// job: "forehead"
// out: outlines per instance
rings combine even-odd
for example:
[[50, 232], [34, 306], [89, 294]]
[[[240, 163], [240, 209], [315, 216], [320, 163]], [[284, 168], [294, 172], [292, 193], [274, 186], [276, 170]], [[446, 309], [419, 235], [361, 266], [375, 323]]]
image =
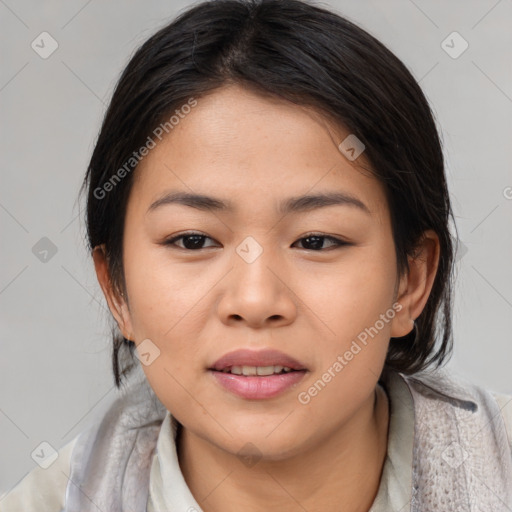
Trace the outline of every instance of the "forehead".
[[182, 115], [179, 121], [161, 141], [155, 139], [156, 145], [142, 160], [135, 172], [137, 194], [131, 197], [147, 209], [167, 191], [213, 196], [232, 206], [230, 211], [235, 213], [238, 207], [273, 205], [277, 213], [283, 205], [282, 199], [320, 192], [341, 192], [356, 198], [366, 205], [372, 214], [379, 217], [387, 207], [382, 186], [369, 170], [369, 165], [362, 154], [356, 161], [350, 162], [337, 147], [350, 133], [340, 126], [330, 122], [313, 109], [258, 95], [238, 86], [228, 86], [197, 100], [197, 105], [186, 115]]

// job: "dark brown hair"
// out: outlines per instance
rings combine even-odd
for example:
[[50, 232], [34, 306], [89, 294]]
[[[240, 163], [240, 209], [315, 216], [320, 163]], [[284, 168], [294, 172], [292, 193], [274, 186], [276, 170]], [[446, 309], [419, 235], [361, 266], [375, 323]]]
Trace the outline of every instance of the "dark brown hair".
[[[198, 99], [227, 84], [238, 84], [254, 92], [311, 107], [356, 135], [366, 146], [364, 155], [371, 165], [373, 173], [383, 184], [390, 209], [399, 276], [408, 270], [407, 256], [412, 255], [424, 231], [431, 228], [438, 234], [440, 242], [440, 261], [431, 293], [423, 311], [416, 321], [417, 337], [391, 338], [386, 367], [411, 375], [434, 363], [441, 364], [452, 349], [451, 304], [452, 298], [453, 248], [448, 219], [453, 217], [445, 175], [442, 147], [432, 112], [418, 83], [400, 60], [373, 36], [338, 14], [313, 3], [299, 0], [215, 0], [193, 5], [147, 40], [134, 54], [119, 79], [103, 121], [81, 190], [87, 189], [87, 228], [89, 249], [104, 243], [113, 287], [124, 296], [126, 292], [122, 261], [123, 227], [127, 203], [137, 162], [130, 158], [145, 143], [156, 127], [192, 98]], [[114, 325], [113, 367], [117, 387], [133, 365], [135, 344], [123, 337]], [[123, 166], [126, 172], [110, 188], [107, 184]]]

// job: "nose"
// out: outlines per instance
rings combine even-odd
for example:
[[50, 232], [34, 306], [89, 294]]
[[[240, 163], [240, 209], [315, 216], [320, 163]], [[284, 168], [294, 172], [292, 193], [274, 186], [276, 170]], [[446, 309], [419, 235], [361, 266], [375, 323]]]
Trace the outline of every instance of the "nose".
[[218, 305], [218, 313], [222, 321], [228, 325], [243, 323], [252, 328], [275, 327], [288, 325], [294, 321], [297, 313], [297, 298], [293, 292], [290, 278], [284, 265], [280, 264], [275, 254], [268, 250], [264, 250], [257, 258], [252, 261], [241, 256], [235, 252], [233, 259], [234, 267], [223, 281], [222, 295]]

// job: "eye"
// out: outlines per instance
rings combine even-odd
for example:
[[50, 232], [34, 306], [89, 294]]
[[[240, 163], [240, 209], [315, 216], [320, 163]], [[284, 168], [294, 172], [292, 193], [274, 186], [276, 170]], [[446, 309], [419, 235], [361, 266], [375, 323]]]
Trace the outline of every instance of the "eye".
[[[213, 240], [213, 239], [199, 232], [188, 232], [171, 238], [163, 242], [163, 245], [177, 247], [181, 249], [194, 251], [213, 246], [204, 246], [205, 240]], [[325, 251], [324, 242], [326, 241], [330, 242], [330, 246], [328, 248], [332, 249], [338, 247], [350, 245], [349, 243], [332, 236], [326, 235], [319, 233], [311, 233], [301, 238], [297, 242], [305, 244], [304, 250], [313, 250], [319, 252]], [[177, 241], [182, 241], [183, 245], [176, 244]]]
[[[190, 233], [185, 233], [164, 241], [163, 245], [176, 246], [185, 250], [199, 250], [204, 248], [203, 244], [206, 239], [214, 240], [201, 233], [195, 232], [188, 232]], [[178, 246], [175, 242], [179, 240], [183, 240], [183, 246]]]
[[304, 249], [317, 251], [324, 249], [323, 244], [324, 241], [327, 240], [332, 244], [329, 248], [334, 248], [347, 245], [351, 245], [349, 243], [339, 239], [335, 237], [330, 236], [319, 233], [311, 233], [301, 238], [297, 242], [301, 242], [305, 241], [306, 248]]

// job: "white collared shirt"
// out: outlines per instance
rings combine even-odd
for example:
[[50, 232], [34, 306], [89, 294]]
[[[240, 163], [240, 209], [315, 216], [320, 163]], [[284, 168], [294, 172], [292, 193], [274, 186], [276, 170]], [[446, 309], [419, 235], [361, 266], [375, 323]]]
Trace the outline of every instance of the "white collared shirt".
[[[387, 452], [378, 493], [369, 512], [405, 512], [409, 510], [412, 496], [412, 474], [415, 419], [413, 398], [406, 383], [399, 374], [391, 373], [384, 383], [390, 403], [390, 417]], [[147, 512], [201, 512], [202, 510], [189, 489], [180, 468], [176, 448], [177, 420], [167, 411], [161, 426], [151, 466]], [[69, 482], [70, 462], [77, 436], [60, 450], [58, 459], [47, 469], [36, 467], [8, 493], [4, 493], [0, 499], [0, 512], [61, 512], [64, 507], [67, 485], [75, 485]], [[512, 452], [512, 396], [494, 394], [506, 423], [510, 447]]]

